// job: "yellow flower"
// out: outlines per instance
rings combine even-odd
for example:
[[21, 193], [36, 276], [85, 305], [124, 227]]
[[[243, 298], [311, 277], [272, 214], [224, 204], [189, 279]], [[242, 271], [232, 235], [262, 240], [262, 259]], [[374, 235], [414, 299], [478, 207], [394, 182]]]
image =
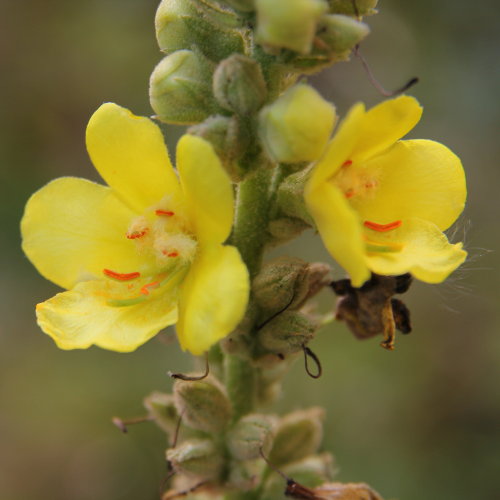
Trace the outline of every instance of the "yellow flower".
[[68, 290], [37, 306], [38, 325], [63, 349], [87, 348], [93, 344], [120, 352], [132, 351], [166, 327], [177, 322], [177, 331], [181, 347], [198, 356], [236, 327], [242, 317], [248, 300], [249, 284], [248, 272], [236, 248], [222, 244], [228, 237], [232, 226], [234, 201], [231, 183], [209, 143], [197, 137], [186, 135], [179, 141], [177, 149], [178, 178], [170, 162], [160, 129], [149, 119], [135, 116], [127, 110], [109, 102], [96, 111], [88, 124], [86, 138], [88, 152], [96, 168], [109, 187], [78, 178], [67, 177], [54, 180], [34, 194], [28, 202], [21, 225], [24, 251], [43, 276]]
[[396, 275], [410, 272], [418, 279], [431, 283], [441, 282], [464, 261], [466, 254], [461, 244], [451, 245], [442, 232], [451, 226], [463, 210], [466, 197], [465, 175], [459, 158], [443, 145], [429, 140], [398, 140], [416, 125], [423, 111], [414, 97], [402, 96], [382, 103], [366, 112], [362, 103], [353, 107], [328, 146], [324, 155], [313, 168], [304, 193], [307, 207], [329, 252], [349, 274], [354, 286], [359, 286], [370, 277], [370, 271], [384, 275]]

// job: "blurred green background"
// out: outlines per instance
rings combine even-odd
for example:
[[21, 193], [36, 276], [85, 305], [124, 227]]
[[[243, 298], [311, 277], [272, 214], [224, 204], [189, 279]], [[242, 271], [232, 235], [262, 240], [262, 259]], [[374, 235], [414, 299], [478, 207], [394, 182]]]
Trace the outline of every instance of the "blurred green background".
[[[382, 84], [394, 89], [416, 74], [422, 81], [411, 91], [425, 106], [424, 118], [411, 136], [438, 139], [462, 157], [468, 175], [469, 193], [468, 208], [456, 226], [455, 241], [463, 240], [472, 257], [444, 284], [437, 286], [417, 284], [405, 297], [413, 312], [414, 334], [398, 339], [396, 352], [389, 353], [378, 347], [378, 340], [356, 342], [341, 324], [325, 328], [311, 346], [322, 358], [325, 373], [319, 381], [308, 378], [299, 362], [288, 376], [279, 410], [289, 410], [310, 405], [326, 405], [328, 412], [324, 447], [335, 454], [341, 481], [367, 481], [388, 499], [415, 500], [500, 499], [500, 344], [498, 310], [500, 297], [497, 249], [499, 245], [498, 92], [500, 80], [496, 63], [498, 48], [496, 17], [500, 12], [497, 1], [435, 0], [406, 1], [380, 0], [380, 14], [367, 20], [374, 30], [361, 48]], [[184, 370], [191, 360], [179, 350], [172, 336], [154, 339], [133, 354], [118, 354], [94, 348], [87, 351], [61, 351], [35, 326], [34, 306], [59, 290], [39, 276], [21, 252], [18, 225], [25, 202], [32, 192], [56, 176], [73, 175], [97, 179], [84, 148], [84, 131], [88, 118], [103, 101], [112, 100], [140, 114], [151, 114], [147, 97], [148, 76], [160, 57], [154, 40], [153, 21], [157, 0], [88, 0], [81, 2], [62, 0], [0, 0], [0, 167], [2, 254], [0, 349], [0, 500], [152, 500], [158, 498], [158, 487], [164, 472], [164, 436], [148, 423], [123, 436], [110, 424], [110, 417], [142, 414], [141, 398], [153, 389], [169, 390], [168, 370]], [[343, 114], [354, 101], [364, 100], [371, 106], [382, 99], [370, 85], [358, 60], [339, 64], [312, 80]], [[288, 250], [307, 259], [329, 259], [310, 233]], [[323, 308], [332, 307], [334, 298], [324, 295]], [[170, 129], [173, 145], [180, 129]]]

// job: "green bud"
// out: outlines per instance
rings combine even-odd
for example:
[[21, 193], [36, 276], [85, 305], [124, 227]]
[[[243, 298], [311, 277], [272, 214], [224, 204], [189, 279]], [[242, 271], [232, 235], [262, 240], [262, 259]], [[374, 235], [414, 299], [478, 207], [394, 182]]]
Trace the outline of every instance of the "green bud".
[[[324, 453], [320, 455], [311, 455], [301, 460], [282, 467], [282, 471], [287, 477], [291, 477], [298, 483], [309, 488], [314, 488], [330, 480], [333, 476], [335, 471], [332, 466], [333, 458], [329, 453]], [[261, 500], [274, 500], [282, 495], [283, 491], [283, 482], [282, 478], [276, 475], [270, 475], [265, 484]]]
[[377, 12], [375, 8], [379, 0], [356, 0], [356, 10], [352, 0], [328, 0], [330, 5], [331, 12], [341, 14], [345, 14], [353, 16], [357, 14], [361, 16], [374, 14]]
[[223, 25], [237, 25], [237, 19], [235, 15], [231, 15], [226, 11], [217, 10], [206, 7], [193, 0], [163, 0], [157, 10], [155, 20], [156, 35], [160, 49], [167, 54], [184, 49], [189, 49], [195, 46], [208, 58], [217, 61], [229, 56], [232, 52], [244, 52], [244, 43], [241, 33], [237, 30], [229, 29]]
[[211, 143], [214, 149], [228, 174], [234, 182], [239, 182], [245, 177], [245, 171], [239, 161], [245, 152], [249, 144], [249, 137], [240, 121], [235, 116], [231, 117], [217, 115], [210, 117], [202, 123], [193, 126], [188, 129], [188, 133], [194, 135], [201, 137]]
[[315, 228], [315, 224], [307, 209], [304, 198], [304, 189], [310, 173], [310, 168], [307, 169], [288, 176], [278, 189], [277, 198], [277, 204], [281, 212], [291, 217], [299, 218], [309, 225]]
[[267, 95], [266, 83], [264, 79], [260, 65], [254, 60], [240, 54], [233, 54], [228, 58], [220, 62], [215, 71], [213, 79], [213, 91], [216, 99], [223, 108], [241, 115], [247, 115], [256, 111], [263, 105]]
[[155, 68], [150, 78], [150, 87], [149, 92], [151, 105], [159, 120], [169, 123], [180, 124], [188, 124], [201, 122], [216, 111], [216, 104], [213, 99], [211, 86], [212, 76], [212, 67], [204, 57], [189, 50], [181, 50], [171, 54], [163, 59]]
[[286, 163], [293, 163], [317, 160], [323, 152], [332, 132], [336, 117], [335, 107], [321, 97], [319, 93], [309, 85], [299, 84], [288, 90], [274, 102], [262, 110], [259, 117], [259, 135], [269, 155], [276, 161]]
[[308, 264], [304, 261], [298, 258], [282, 256], [266, 263], [252, 282], [252, 293], [258, 305], [267, 313], [279, 311], [287, 307], [290, 308], [298, 291], [297, 286], [298, 282], [302, 280]]
[[319, 24], [318, 38], [325, 44], [329, 51], [335, 53], [336, 59], [346, 57], [354, 47], [358, 43], [369, 34], [370, 30], [366, 24], [358, 21], [348, 16], [342, 15], [327, 15], [322, 18]]
[[310, 227], [310, 226], [300, 219], [292, 217], [280, 217], [282, 218], [275, 219], [270, 222], [267, 229], [272, 238], [267, 245], [273, 246], [277, 246], [285, 243], [299, 236], [302, 232]]
[[328, 5], [322, 0], [256, 0], [257, 20], [256, 41], [263, 45], [278, 48], [286, 48], [301, 53], [308, 53], [311, 49], [313, 39], [315, 35], [317, 22], [322, 14], [326, 12]]
[[[229, 490], [240, 492], [248, 491], [257, 488], [266, 465], [260, 456], [259, 459], [242, 461], [233, 461], [230, 465], [229, 472], [229, 476], [225, 484]], [[238, 495], [233, 497], [230, 493], [225, 499], [242, 498]]]
[[174, 397], [175, 405], [179, 414], [182, 415], [183, 421], [186, 425], [195, 429], [211, 433], [221, 432], [230, 422], [232, 413], [231, 404], [227, 397], [219, 387], [217, 382], [213, 379], [209, 378], [202, 381], [185, 381], [177, 379], [174, 385]]
[[176, 471], [197, 476], [204, 479], [216, 479], [219, 477], [223, 467], [224, 459], [220, 451], [210, 439], [190, 439], [183, 442], [174, 448], [167, 450], [166, 455], [167, 459]]
[[241, 419], [233, 428], [228, 435], [227, 445], [230, 452], [233, 457], [238, 460], [249, 460], [259, 458], [261, 448], [266, 455], [271, 448], [272, 440], [273, 420], [268, 415], [254, 414], [248, 414]]
[[231, 7], [236, 10], [238, 10], [244, 12], [250, 12], [254, 10], [255, 8], [255, 0], [219, 0], [220, 3], [229, 5]]
[[304, 410], [300, 410], [287, 415], [281, 421], [278, 427], [269, 458], [270, 462], [278, 466], [294, 462], [302, 459], [316, 452], [320, 445], [323, 434], [322, 422], [324, 419], [324, 409], [317, 407]]
[[299, 351], [313, 338], [318, 326], [317, 322], [308, 316], [300, 312], [294, 311], [285, 311], [270, 321], [258, 331], [258, 340], [261, 347], [273, 353], [285, 356]]
[[179, 415], [175, 406], [173, 395], [158, 392], [154, 392], [146, 397], [143, 402], [144, 406], [157, 425], [168, 434], [172, 435], [175, 431], [179, 419]]

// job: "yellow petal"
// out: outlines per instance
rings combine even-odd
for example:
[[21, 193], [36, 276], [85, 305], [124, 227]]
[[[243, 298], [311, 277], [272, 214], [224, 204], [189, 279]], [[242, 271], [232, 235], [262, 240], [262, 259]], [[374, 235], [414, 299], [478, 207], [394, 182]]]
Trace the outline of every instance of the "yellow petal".
[[422, 113], [422, 109], [417, 100], [412, 97], [406, 96], [401, 96], [394, 99], [388, 100], [376, 106], [368, 111], [364, 117], [362, 127], [358, 134], [358, 141], [355, 148], [355, 152], [350, 159], [356, 162], [362, 161], [382, 152], [408, 133], [419, 121]]
[[464, 262], [467, 254], [462, 248], [462, 243], [450, 244], [445, 236], [436, 225], [430, 222], [415, 218], [403, 220], [399, 228], [383, 233], [367, 229], [365, 233], [368, 243], [372, 242], [378, 245], [399, 246], [400, 250], [391, 252], [378, 252], [368, 253], [367, 262], [371, 270], [378, 274], [387, 275], [397, 275], [409, 272], [413, 274], [416, 278], [429, 283], [439, 283], [445, 280], [449, 274]]
[[373, 171], [377, 184], [372, 196], [353, 198], [352, 205], [363, 219], [379, 223], [386, 223], [411, 217], [416, 217], [433, 222], [442, 230], [447, 229], [458, 218], [464, 207], [466, 196], [465, 176], [460, 159], [442, 144], [427, 140], [410, 140], [398, 142], [384, 153], [377, 156], [365, 163], [365, 169]]
[[315, 165], [309, 182], [312, 188], [321, 184], [334, 175], [344, 162], [352, 157], [353, 149], [358, 140], [359, 131], [362, 125], [365, 113], [365, 109], [363, 104], [359, 103], [351, 108], [346, 117], [341, 123], [334, 137], [327, 147], [324, 155]]
[[235, 247], [229, 246], [214, 245], [201, 249], [199, 257], [194, 263], [182, 286], [179, 304], [179, 319], [176, 327], [181, 347], [195, 355], [199, 355], [208, 350], [211, 346], [231, 332], [242, 319], [247, 305], [249, 293], [249, 278], [247, 269]]
[[184, 193], [188, 210], [198, 239], [202, 243], [209, 241], [215, 243], [220, 243], [226, 240], [231, 230], [233, 218], [234, 202], [232, 186], [228, 175], [223, 168], [218, 157], [209, 143], [201, 138], [190, 135], [184, 135], [177, 144], [177, 167], [179, 172], [182, 189]]
[[119, 200], [111, 189], [83, 179], [67, 177], [54, 180], [32, 195], [27, 204], [21, 224], [21, 231], [23, 239], [23, 250], [42, 275], [63, 288], [72, 288], [77, 281], [101, 277], [104, 268], [123, 273], [138, 271], [143, 272], [153, 265], [146, 257], [138, 255], [134, 242], [126, 238], [127, 229], [135, 214]]
[[168, 325], [174, 324], [177, 318], [176, 295], [169, 290], [168, 293], [160, 293], [134, 305], [123, 307], [113, 307], [108, 304], [109, 297], [127, 293], [125, 284], [102, 280], [78, 283], [74, 289], [58, 294], [47, 301], [37, 305], [37, 321], [42, 330], [51, 337], [61, 349], [80, 349], [87, 348], [94, 344], [106, 349], [122, 352], [131, 352], [151, 338]]
[[136, 116], [126, 109], [112, 103], [105, 103], [92, 116], [87, 127], [86, 137], [87, 149], [94, 165], [108, 185], [114, 189], [122, 200], [139, 213], [160, 200], [167, 194], [176, 195], [178, 191], [178, 181], [169, 159], [168, 153], [160, 128], [147, 118]]
[[371, 276], [365, 261], [365, 246], [363, 242], [361, 224], [356, 214], [345, 200], [343, 195], [332, 183], [325, 183], [314, 189], [306, 188], [305, 199], [309, 211], [314, 220], [321, 237], [327, 249], [334, 259], [347, 271], [350, 276], [353, 286], [359, 287]]

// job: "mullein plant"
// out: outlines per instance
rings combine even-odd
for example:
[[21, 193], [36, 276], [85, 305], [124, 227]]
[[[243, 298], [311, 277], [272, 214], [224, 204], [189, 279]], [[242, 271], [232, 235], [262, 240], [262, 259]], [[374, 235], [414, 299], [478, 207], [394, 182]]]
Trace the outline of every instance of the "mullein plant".
[[[340, 120], [334, 107], [302, 78], [349, 57], [370, 30], [361, 18], [375, 13], [377, 0], [162, 0], [155, 18], [157, 41], [164, 56], [150, 77], [150, 100], [154, 117], [139, 117], [117, 104], [107, 103], [98, 108], [88, 123], [86, 141], [89, 157], [108, 186], [73, 177], [56, 178], [29, 199], [21, 225], [24, 252], [43, 276], [66, 290], [36, 307], [38, 325], [62, 350], [95, 346], [121, 352], [133, 351], [168, 326], [174, 324], [181, 348], [196, 356], [206, 356], [206, 376], [176, 374], [172, 394], [154, 392], [143, 401], [148, 415], [170, 438], [166, 456], [171, 472], [170, 485], [162, 498], [273, 499], [288, 497], [310, 499], [380, 499], [368, 485], [332, 483], [333, 463], [331, 454], [321, 451], [323, 411], [319, 406], [280, 416], [264, 411], [280, 393], [282, 380], [291, 364], [303, 354], [309, 362], [308, 374], [320, 376], [320, 362], [308, 346], [326, 317], [311, 313], [310, 300], [326, 286], [339, 295], [336, 314], [360, 339], [383, 334], [382, 347], [394, 349], [395, 329], [407, 334], [411, 329], [408, 309], [395, 295], [407, 291], [412, 277], [431, 284], [443, 282], [467, 257], [460, 243], [452, 244], [443, 233], [462, 213], [467, 192], [461, 161], [444, 145], [428, 140], [401, 140], [419, 121], [423, 108], [409, 95], [389, 99], [368, 110], [359, 102]], [[293, 239], [308, 227], [316, 230], [331, 256], [345, 271], [347, 277], [333, 282], [328, 263], [310, 263], [287, 255], [266, 262], [265, 251]], [[172, 165], [158, 122], [191, 126], [177, 144], [176, 167]]]

